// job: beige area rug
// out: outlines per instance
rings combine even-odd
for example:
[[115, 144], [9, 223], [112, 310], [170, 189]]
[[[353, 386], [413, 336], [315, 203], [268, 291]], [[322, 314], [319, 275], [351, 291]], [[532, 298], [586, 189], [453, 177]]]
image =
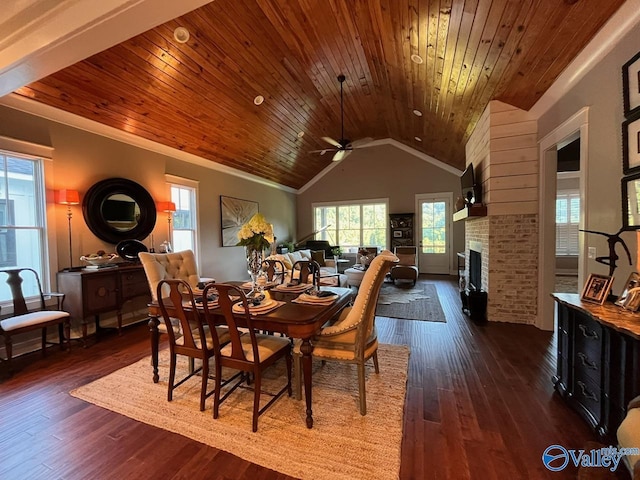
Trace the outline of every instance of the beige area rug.
[[[318, 480], [355, 479], [398, 479], [409, 351], [407, 346], [379, 345], [380, 374], [376, 375], [371, 364], [367, 366], [367, 416], [361, 416], [358, 409], [357, 376], [355, 365], [314, 362], [313, 385], [314, 428], [308, 430], [305, 425], [305, 403], [284, 395], [259, 418], [258, 433], [251, 432], [252, 389], [244, 388], [236, 390], [220, 407], [220, 418], [212, 419], [212, 398], [208, 398], [205, 412], [199, 412], [199, 377], [194, 377], [176, 390], [172, 402], [166, 401], [169, 356], [166, 350], [160, 353], [160, 382], [154, 385], [149, 357], [70, 392], [73, 396], [147, 424], [183, 435], [194, 440], [231, 453], [246, 460], [297, 478]], [[284, 360], [265, 372], [262, 391], [277, 392], [286, 377]], [[184, 360], [178, 363], [178, 371], [184, 374], [188, 363]], [[268, 395], [262, 394], [261, 406], [269, 400]]]
[[394, 318], [438, 322], [446, 322], [446, 318], [438, 297], [437, 291], [435, 285], [431, 284], [417, 283], [415, 287], [410, 284], [402, 284], [394, 285], [386, 282], [382, 287], [379, 296], [375, 315]]

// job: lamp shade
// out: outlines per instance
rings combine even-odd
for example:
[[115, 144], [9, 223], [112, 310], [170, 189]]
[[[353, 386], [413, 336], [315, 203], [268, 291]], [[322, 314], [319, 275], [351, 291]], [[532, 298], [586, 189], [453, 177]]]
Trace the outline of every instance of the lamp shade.
[[58, 191], [58, 199], [57, 203], [64, 205], [79, 205], [79, 192], [75, 190], [66, 189], [62, 189]]
[[175, 212], [176, 210], [176, 206], [174, 202], [158, 202], [157, 207], [158, 211], [165, 212]]

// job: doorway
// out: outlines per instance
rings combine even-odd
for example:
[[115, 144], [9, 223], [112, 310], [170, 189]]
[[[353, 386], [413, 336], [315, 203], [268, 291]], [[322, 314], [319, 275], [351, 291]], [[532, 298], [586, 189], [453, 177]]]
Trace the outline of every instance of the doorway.
[[451, 243], [451, 224], [452, 220], [451, 205], [454, 197], [450, 191], [445, 193], [423, 194], [416, 195], [418, 255], [419, 273], [440, 274], [449, 274], [452, 262], [451, 257], [452, 248]]
[[[587, 229], [586, 216], [588, 206], [585, 194], [585, 187], [587, 183], [588, 133], [588, 106], [578, 112], [543, 138], [539, 144], [540, 172], [540, 198], [539, 263], [537, 296], [538, 294], [538, 306], [536, 326], [543, 330], [553, 330], [555, 325], [554, 302], [550, 295], [554, 291], [555, 285], [556, 261], [556, 218], [557, 170], [558, 148], [575, 140], [579, 139], [579, 200], [580, 204], [579, 229]], [[578, 239], [578, 285], [583, 285], [586, 268], [586, 256], [584, 250], [584, 234], [580, 233]]]

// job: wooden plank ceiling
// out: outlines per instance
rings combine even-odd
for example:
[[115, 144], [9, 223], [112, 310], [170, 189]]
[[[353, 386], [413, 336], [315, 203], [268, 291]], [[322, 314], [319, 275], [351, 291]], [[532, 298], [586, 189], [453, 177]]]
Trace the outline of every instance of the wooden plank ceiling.
[[[218, 0], [18, 90], [19, 94], [145, 138], [299, 189], [330, 163], [332, 154], [308, 153], [328, 146], [320, 137], [340, 138], [340, 86], [336, 76], [344, 73], [345, 136], [351, 140], [392, 138], [458, 168], [464, 168], [464, 145], [489, 100], [497, 99], [528, 110], [620, 5], [621, 0]], [[192, 35], [185, 45], [174, 40], [173, 33], [177, 26], [185, 26]], [[257, 94], [266, 97], [262, 106], [253, 105]], [[424, 60], [420, 65], [410, 59], [415, 53]], [[415, 108], [424, 114], [419, 118], [412, 112]]]

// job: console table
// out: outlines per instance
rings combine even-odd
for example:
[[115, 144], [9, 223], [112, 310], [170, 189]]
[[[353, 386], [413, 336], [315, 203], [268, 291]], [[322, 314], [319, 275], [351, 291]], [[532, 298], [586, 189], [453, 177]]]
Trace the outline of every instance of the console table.
[[122, 324], [122, 308], [124, 303], [136, 297], [145, 296], [150, 297], [149, 285], [142, 266], [133, 264], [94, 270], [62, 271], [57, 274], [58, 291], [66, 294], [65, 301], [65, 310], [69, 312], [72, 319], [81, 323], [83, 341], [86, 345], [88, 317], [94, 316], [97, 334], [99, 327], [99, 318], [101, 313], [116, 311], [118, 333], [121, 334]]
[[557, 374], [553, 378], [555, 389], [583, 419], [589, 423], [601, 440], [615, 441], [616, 430], [624, 418], [628, 402], [640, 393], [640, 314], [627, 311], [608, 302], [603, 305], [581, 301], [579, 295], [555, 293], [553, 297], [557, 304]]

